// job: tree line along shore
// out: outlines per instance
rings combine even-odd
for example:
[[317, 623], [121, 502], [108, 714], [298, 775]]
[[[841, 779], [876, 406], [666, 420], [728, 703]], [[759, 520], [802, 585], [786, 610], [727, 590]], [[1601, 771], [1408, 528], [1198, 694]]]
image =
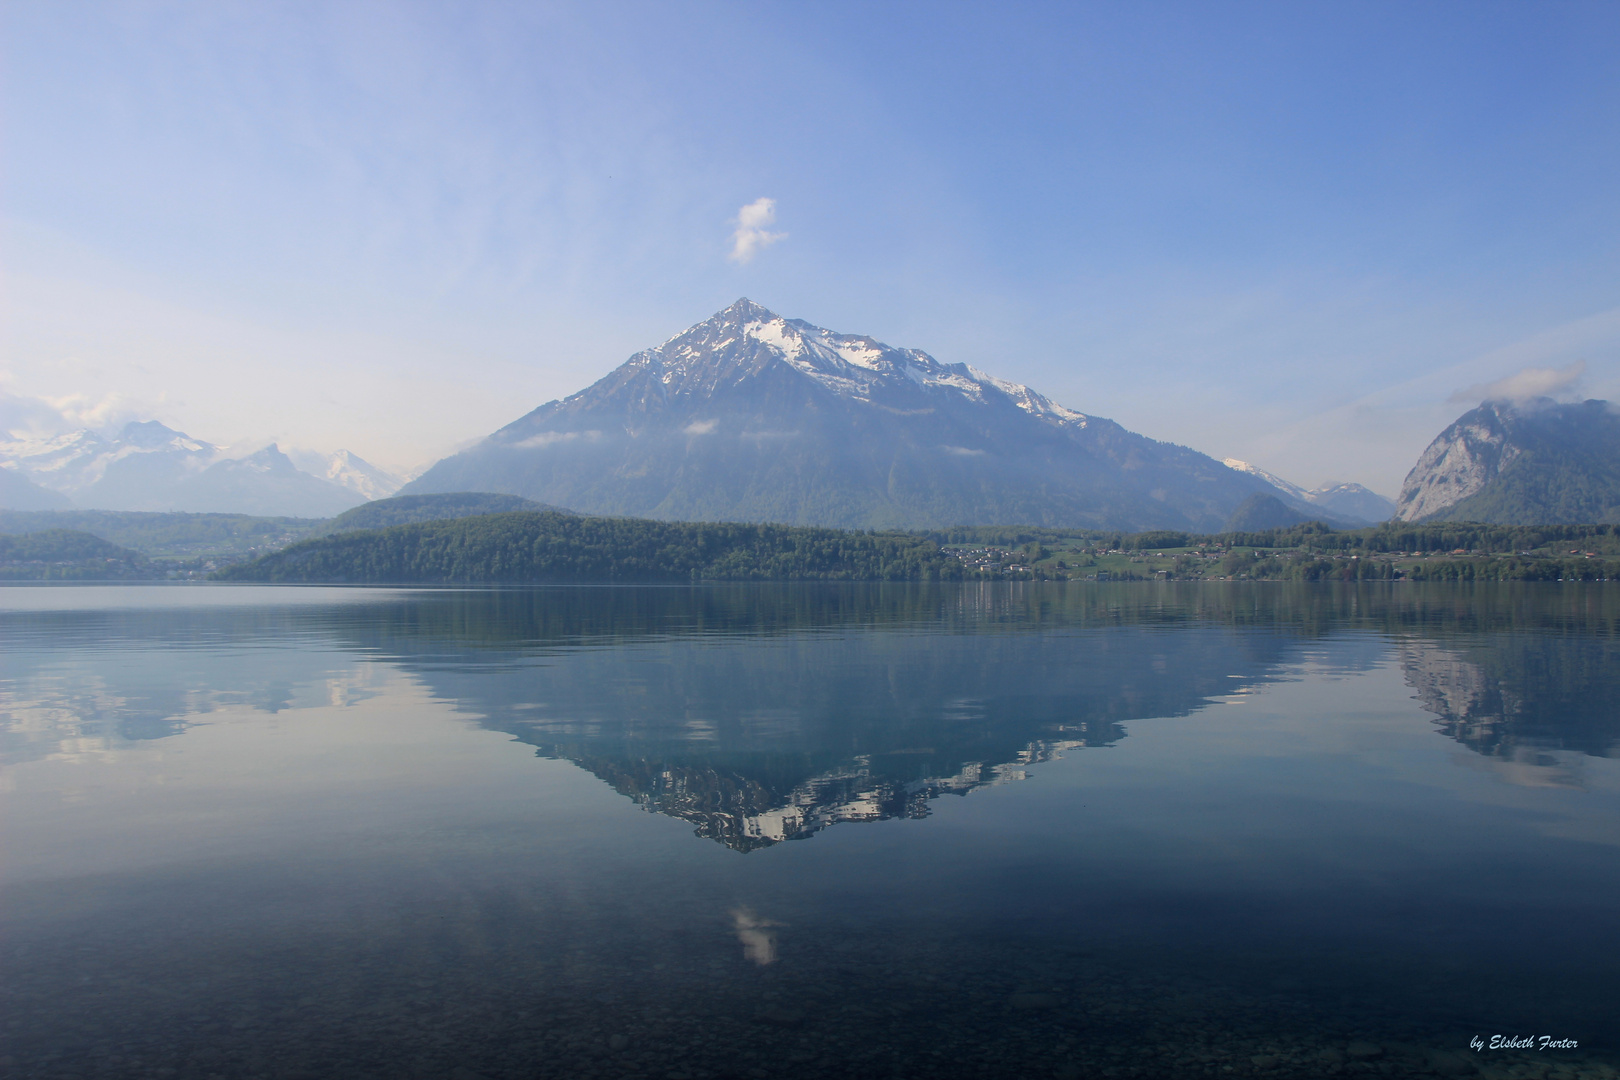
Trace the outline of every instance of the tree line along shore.
[[1140, 533], [1019, 527], [973, 527], [915, 532], [862, 531], [764, 524], [679, 522], [587, 516], [549, 509], [467, 516], [337, 532], [315, 528], [285, 547], [176, 560], [122, 546], [83, 530], [55, 529], [0, 536], [0, 580], [133, 580], [188, 576], [243, 582], [389, 584], [515, 584], [565, 582], [1108, 580], [1463, 581], [1602, 581], [1620, 578], [1620, 525], [1499, 526], [1462, 523], [1390, 524], [1344, 531], [1316, 523], [1263, 531], [1198, 534], [1161, 530]]

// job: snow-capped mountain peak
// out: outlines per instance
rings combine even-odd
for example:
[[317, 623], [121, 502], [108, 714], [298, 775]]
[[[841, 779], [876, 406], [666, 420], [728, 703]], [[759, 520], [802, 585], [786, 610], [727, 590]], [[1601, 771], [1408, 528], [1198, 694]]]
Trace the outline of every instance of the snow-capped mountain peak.
[[[977, 403], [1003, 400], [1052, 424], [1086, 426], [1087, 416], [1059, 405], [1026, 386], [990, 376], [966, 364], [945, 365], [920, 350], [895, 348], [864, 335], [840, 334], [801, 320], [789, 320], [743, 297], [709, 319], [630, 359], [625, 368], [646, 372], [655, 378], [669, 397], [712, 392], [716, 386], [754, 375], [773, 363], [783, 365], [835, 395], [867, 403], [891, 396], [942, 392], [955, 394]], [[590, 397], [595, 386], [569, 398], [564, 405]]]
[[1276, 475], [1258, 466], [1239, 459], [1228, 457], [1222, 461], [1229, 468], [1256, 476], [1282, 491], [1294, 497], [1308, 502], [1312, 501], [1311, 492]]
[[741, 300], [656, 346], [637, 353], [596, 383], [562, 400], [547, 402], [468, 449], [445, 459], [401, 490], [403, 494], [467, 491], [504, 492], [586, 512], [682, 519], [772, 521], [868, 527], [925, 527], [988, 522], [1081, 523], [1110, 527], [1219, 527], [1241, 501], [1267, 485], [1186, 448], [1147, 439], [1106, 420], [1060, 406], [1036, 391], [962, 363], [945, 364], [919, 349], [897, 348], [865, 335], [839, 333]]

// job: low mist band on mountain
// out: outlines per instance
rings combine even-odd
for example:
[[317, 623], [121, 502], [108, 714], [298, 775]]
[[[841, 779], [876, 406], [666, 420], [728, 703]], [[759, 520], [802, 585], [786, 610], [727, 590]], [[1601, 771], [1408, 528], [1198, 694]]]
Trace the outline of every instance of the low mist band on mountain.
[[441, 460], [409, 485], [344, 450], [329, 456], [282, 452], [275, 444], [239, 460], [154, 421], [129, 423], [112, 437], [85, 430], [51, 439], [0, 442], [0, 507], [18, 510], [102, 509], [239, 513], [323, 519], [391, 494], [493, 493], [590, 514], [682, 521], [755, 522], [865, 529], [919, 529], [1000, 524], [1135, 531], [1282, 528], [1312, 520], [1345, 529], [1390, 519], [1518, 523], [1608, 523], [1620, 515], [1620, 424], [1606, 402], [1488, 401], [1447, 428], [1424, 453], [1406, 481], [1397, 504], [1355, 483], [1308, 490], [1237, 458], [1221, 461], [1054, 403], [1031, 388], [861, 335], [842, 334], [779, 315], [743, 299], [657, 347], [642, 351], [590, 387], [537, 408], [463, 452]]

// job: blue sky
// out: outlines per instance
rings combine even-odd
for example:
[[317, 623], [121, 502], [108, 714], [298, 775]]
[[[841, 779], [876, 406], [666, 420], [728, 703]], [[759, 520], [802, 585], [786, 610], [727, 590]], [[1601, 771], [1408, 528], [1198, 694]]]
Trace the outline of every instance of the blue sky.
[[[390, 466], [420, 464], [598, 376], [743, 295], [784, 314], [971, 364], [1147, 434], [1258, 463], [1302, 484], [1354, 479], [1389, 494], [1437, 430], [1467, 407], [1457, 393], [1535, 367], [1570, 372], [1542, 381], [1567, 393], [1620, 396], [1620, 4], [911, 4], [89, 3], [8, 1], [0, 11], [0, 257], [3, 273], [0, 392], [54, 401], [70, 424], [152, 415], [212, 442], [349, 449]], [[777, 240], [743, 262], [728, 258], [740, 209], [774, 199]]]

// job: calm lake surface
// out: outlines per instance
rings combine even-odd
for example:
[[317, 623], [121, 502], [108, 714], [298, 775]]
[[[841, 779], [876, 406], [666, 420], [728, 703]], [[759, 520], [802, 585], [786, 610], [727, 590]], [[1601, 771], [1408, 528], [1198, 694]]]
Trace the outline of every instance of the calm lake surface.
[[[19, 1077], [831, 1078], [1462, 1075], [1616, 1077], [1620, 1051], [1620, 588], [1609, 585], [1420, 587], [1071, 583], [434, 591], [252, 587], [13, 587], [0, 592], [0, 1074]], [[1577, 1040], [1578, 1046], [1490, 1050], [1491, 1036]]]

